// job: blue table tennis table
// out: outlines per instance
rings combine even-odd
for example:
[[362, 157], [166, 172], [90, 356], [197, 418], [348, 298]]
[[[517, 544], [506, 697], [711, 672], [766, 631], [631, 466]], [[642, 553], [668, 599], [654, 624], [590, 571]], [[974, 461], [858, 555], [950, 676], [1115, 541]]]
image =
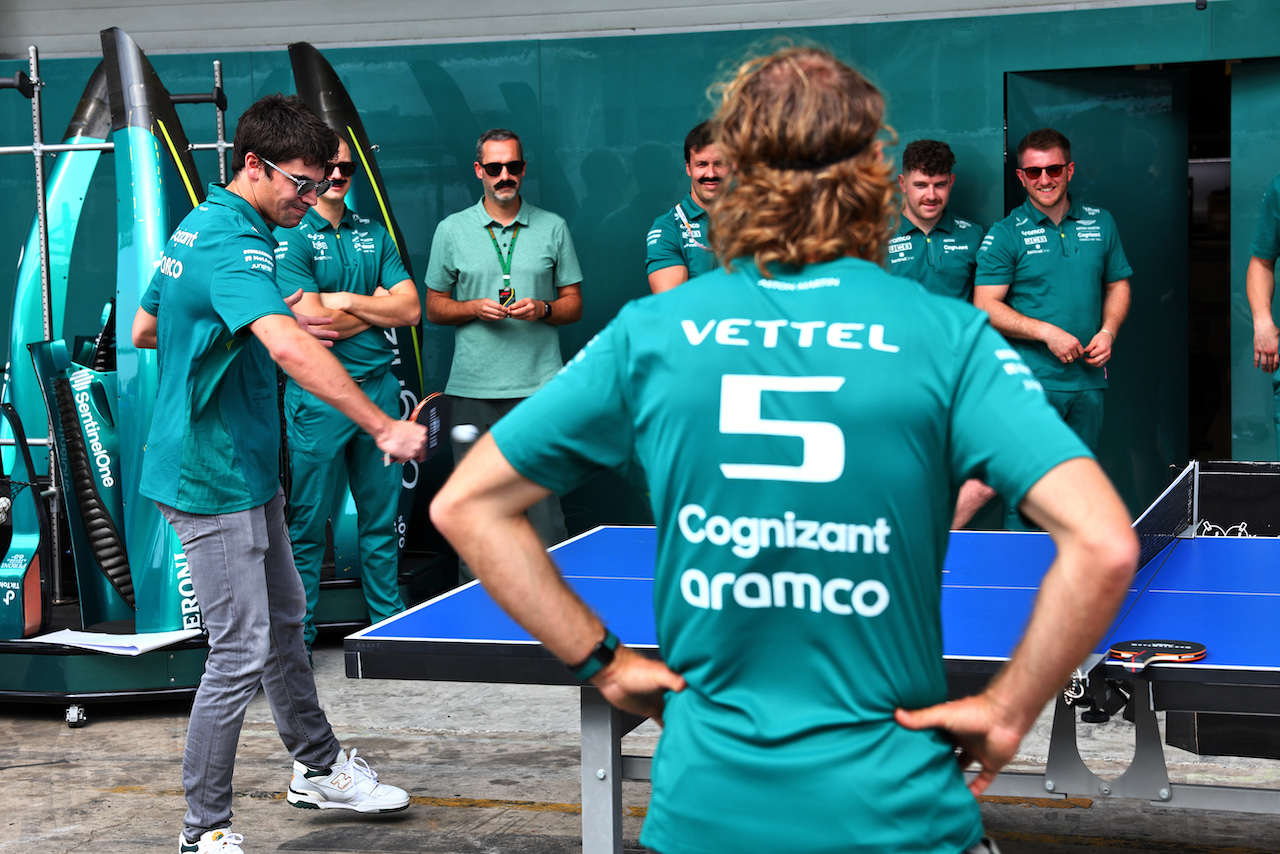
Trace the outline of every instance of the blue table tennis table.
[[[1109, 782], [1094, 775], [1080, 759], [1075, 740], [1076, 715], [1065, 695], [1059, 698], [1045, 774], [1000, 774], [990, 794], [1141, 798], [1170, 805], [1254, 812], [1280, 812], [1280, 791], [1169, 784], [1155, 711], [1159, 709], [1280, 715], [1280, 540], [1269, 538], [1169, 537], [1169, 542], [1141, 567], [1111, 629], [1079, 671], [1090, 687], [1117, 686], [1135, 721], [1135, 759], [1123, 776]], [[349, 677], [556, 685], [577, 685], [564, 667], [499, 609], [475, 581], [349, 637], [345, 643], [346, 670]], [[943, 577], [944, 654], [953, 697], [978, 691], [1008, 658], [1020, 636], [1056, 547], [1046, 533], [952, 532]], [[659, 654], [652, 609], [655, 531], [647, 527], [599, 527], [552, 548], [550, 552], [570, 584], [627, 645], [651, 655]], [[622, 756], [620, 739], [641, 721], [609, 706], [592, 686], [581, 691], [583, 818], [583, 854], [621, 852], [621, 780], [648, 778], [648, 759]], [[1103, 654], [1115, 641], [1171, 637], [1202, 642], [1209, 652], [1199, 663], [1158, 663], [1135, 675]]]

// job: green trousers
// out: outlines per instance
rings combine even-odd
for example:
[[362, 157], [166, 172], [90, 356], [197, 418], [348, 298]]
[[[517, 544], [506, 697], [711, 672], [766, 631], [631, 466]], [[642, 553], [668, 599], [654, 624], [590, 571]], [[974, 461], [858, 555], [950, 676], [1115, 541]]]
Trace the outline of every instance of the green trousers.
[[[344, 472], [356, 506], [362, 586], [371, 621], [376, 622], [405, 610], [398, 586], [399, 548], [395, 525], [401, 486], [403, 465], [384, 466], [383, 454], [372, 438], [337, 410], [289, 381], [284, 395], [291, 480], [289, 503], [289, 531], [296, 565], [306, 591], [304, 638], [309, 649], [317, 634], [314, 619], [326, 542], [326, 527]], [[389, 371], [362, 382], [362, 390], [390, 417], [400, 418], [399, 382]]]

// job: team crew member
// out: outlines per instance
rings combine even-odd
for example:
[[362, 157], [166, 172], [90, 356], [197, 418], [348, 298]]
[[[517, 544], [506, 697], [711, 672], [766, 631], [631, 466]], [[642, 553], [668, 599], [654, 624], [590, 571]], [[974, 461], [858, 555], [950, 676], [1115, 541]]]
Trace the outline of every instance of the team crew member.
[[993, 326], [1010, 340], [1043, 386], [1052, 405], [1092, 451], [1097, 449], [1103, 418], [1103, 390], [1108, 386], [1105, 366], [1110, 359], [1117, 334], [1129, 311], [1131, 267], [1125, 256], [1113, 217], [1107, 211], [1075, 202], [1067, 191], [1075, 170], [1068, 139], [1056, 130], [1045, 128], [1028, 134], [1018, 145], [1018, 177], [1028, 194], [1028, 200], [991, 228], [979, 249], [974, 304], [988, 313]]
[[141, 472], [140, 493], [154, 499], [182, 542], [209, 636], [209, 655], [191, 713], [182, 769], [188, 808], [178, 850], [187, 854], [243, 854], [241, 835], [230, 833], [233, 768], [245, 707], [262, 684], [282, 739], [295, 761], [287, 799], [296, 806], [378, 812], [405, 809], [409, 798], [402, 789], [380, 784], [363, 759], [341, 747], [319, 705], [301, 631], [305, 597], [286, 533], [280, 484], [276, 367], [375, 437], [378, 447], [399, 461], [422, 457], [426, 440], [424, 427], [391, 418], [365, 396], [324, 346], [306, 331], [311, 319], [294, 316], [276, 288], [272, 226], [295, 227], [327, 186], [325, 165], [337, 151], [337, 137], [300, 99], [275, 95], [260, 100], [239, 119], [233, 146], [233, 178], [227, 186], [210, 185], [208, 198], [185, 218], [166, 245], [163, 259], [134, 319], [134, 345], [158, 349], [160, 387]]
[[[400, 418], [400, 384], [390, 369], [395, 353], [383, 329], [417, 325], [421, 311], [418, 293], [389, 233], [381, 224], [355, 214], [344, 204], [356, 166], [347, 141], [340, 137], [337, 161], [329, 166], [330, 188], [294, 229], [276, 228], [277, 281], [281, 295], [303, 292], [295, 308], [306, 315], [331, 318], [330, 328], [339, 334], [331, 350], [365, 393], [391, 418]], [[295, 562], [308, 594], [303, 636], [309, 651], [317, 634], [314, 617], [326, 544], [326, 524], [344, 473], [356, 506], [363, 593], [373, 623], [405, 610], [397, 581], [399, 553], [396, 526], [402, 467], [387, 466], [373, 438], [346, 416], [290, 378], [284, 391], [290, 473], [289, 528]]]
[[[477, 204], [441, 220], [434, 235], [426, 277], [428, 321], [436, 324], [456, 326], [454, 353], [446, 393], [452, 397], [453, 422], [487, 430], [515, 406], [550, 380], [562, 366], [558, 327], [578, 321], [582, 317], [581, 270], [565, 220], [522, 199], [519, 191], [527, 170], [522, 145], [517, 135], [502, 128], [484, 132], [476, 145], [475, 175], [483, 184], [483, 196]], [[566, 531], [558, 496], [550, 495], [529, 513], [545, 545], [564, 540]], [[453, 442], [455, 461], [467, 450]], [[464, 563], [459, 570], [464, 581], [470, 575]]]
[[707, 210], [719, 193], [729, 169], [713, 138], [713, 124], [705, 120], [690, 131], [684, 142], [685, 169], [690, 178], [690, 191], [683, 201], [656, 219], [647, 237], [646, 266], [650, 288], [655, 293], [671, 289], [690, 279], [715, 269], [716, 259], [709, 245]]
[[[641, 842], [661, 854], [681, 852], [988, 851], [976, 801], [1044, 706], [1107, 627], [1131, 577], [1137, 550], [1125, 507], [1083, 445], [1048, 406], [1017, 355], [971, 306], [904, 285], [879, 268], [895, 195], [879, 144], [884, 100], [866, 80], [822, 51], [793, 47], [747, 64], [725, 89], [717, 141], [737, 173], [712, 213], [718, 249], [729, 265], [661, 298], [634, 301], [550, 383], [482, 438], [432, 504], [432, 517], [505, 609], [615, 705], [667, 722], [654, 759], [651, 802]], [[938, 604], [953, 485], [978, 473], [1053, 534], [1058, 550], [1025, 636], [1005, 670], [979, 695], [947, 704]], [[646, 474], [658, 536], [654, 604], [664, 665], [622, 646], [563, 581], [522, 514], [525, 507], [606, 467], [622, 471], [637, 463]], [[960, 770], [971, 760], [983, 767], [969, 791]]]
[[1276, 374], [1280, 363], [1277, 353], [1280, 334], [1273, 317], [1272, 304], [1275, 291], [1275, 263], [1280, 254], [1280, 175], [1276, 175], [1265, 193], [1261, 211], [1250, 251], [1250, 259], [1246, 275], [1246, 289], [1254, 326], [1254, 366], [1272, 374], [1278, 445], [1280, 449], [1280, 374]]
[[953, 153], [946, 143], [934, 140], [917, 140], [906, 146], [902, 156], [902, 170], [897, 179], [903, 197], [902, 218], [896, 235], [889, 241], [886, 267], [891, 273], [919, 282], [932, 292], [971, 301], [977, 252], [982, 236], [982, 229], [974, 222], [954, 216], [948, 208], [949, 197], [955, 182]]
[[[949, 197], [955, 182], [953, 152], [945, 142], [934, 140], [915, 140], [904, 149], [898, 182], [903, 198], [902, 217], [897, 234], [889, 241], [886, 268], [892, 273], [918, 282], [931, 292], [970, 301], [972, 297], [976, 258], [982, 232], [976, 223], [954, 216], [948, 208]], [[963, 528], [994, 495], [994, 490], [977, 479], [969, 479], [960, 488], [952, 528]]]

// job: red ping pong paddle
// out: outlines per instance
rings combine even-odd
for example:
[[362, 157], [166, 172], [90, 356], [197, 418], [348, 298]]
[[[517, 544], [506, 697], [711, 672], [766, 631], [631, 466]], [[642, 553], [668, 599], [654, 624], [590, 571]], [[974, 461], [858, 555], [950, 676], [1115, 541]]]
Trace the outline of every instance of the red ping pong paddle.
[[[432, 458], [444, 442], [447, 435], [446, 425], [450, 423], [450, 398], [439, 392], [434, 392], [423, 398], [416, 406], [406, 420], [423, 425], [427, 430], [427, 443], [424, 461]], [[390, 465], [390, 456], [384, 453], [384, 464]]]
[[1125, 661], [1124, 667], [1132, 672], [1140, 672], [1150, 663], [1161, 661], [1172, 661], [1185, 662], [1196, 661], [1205, 657], [1206, 649], [1203, 644], [1185, 641], [1157, 639], [1146, 639], [1116, 643], [1110, 649], [1110, 654], [1116, 658]]

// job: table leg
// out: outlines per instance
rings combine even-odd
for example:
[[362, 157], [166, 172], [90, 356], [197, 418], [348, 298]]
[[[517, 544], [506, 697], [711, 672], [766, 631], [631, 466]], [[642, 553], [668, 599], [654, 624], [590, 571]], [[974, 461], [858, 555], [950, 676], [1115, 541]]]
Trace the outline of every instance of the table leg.
[[621, 739], [625, 732], [622, 712], [609, 704], [596, 688], [588, 686], [581, 690], [582, 848], [583, 854], [622, 854], [622, 772]]

